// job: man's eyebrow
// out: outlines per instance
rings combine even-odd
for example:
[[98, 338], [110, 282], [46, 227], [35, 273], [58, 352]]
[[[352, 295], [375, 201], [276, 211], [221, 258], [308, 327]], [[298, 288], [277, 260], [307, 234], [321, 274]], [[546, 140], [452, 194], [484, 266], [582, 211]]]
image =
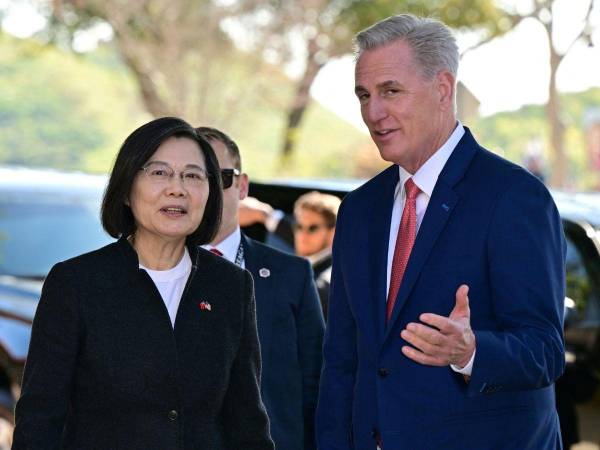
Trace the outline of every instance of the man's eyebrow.
[[[402, 84], [396, 80], [387, 80], [377, 84], [376, 87], [377, 89], [396, 88], [401, 88]], [[356, 94], [364, 92], [368, 92], [367, 89], [360, 85], [357, 85], [354, 90]]]
[[383, 82], [378, 84], [377, 87], [377, 88], [381, 89], [381, 88], [400, 87], [401, 87], [401, 85], [398, 81], [394, 80], [387, 80]]

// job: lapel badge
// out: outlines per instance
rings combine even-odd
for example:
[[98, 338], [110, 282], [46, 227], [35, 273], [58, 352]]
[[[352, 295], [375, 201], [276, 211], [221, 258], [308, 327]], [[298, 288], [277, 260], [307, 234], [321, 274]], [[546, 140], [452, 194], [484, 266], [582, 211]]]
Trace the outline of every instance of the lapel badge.
[[201, 310], [213, 311], [210, 303], [203, 301], [202, 300], [199, 304], [200, 311]]
[[259, 270], [259, 276], [263, 278], [268, 278], [270, 275], [270, 270], [264, 267]]

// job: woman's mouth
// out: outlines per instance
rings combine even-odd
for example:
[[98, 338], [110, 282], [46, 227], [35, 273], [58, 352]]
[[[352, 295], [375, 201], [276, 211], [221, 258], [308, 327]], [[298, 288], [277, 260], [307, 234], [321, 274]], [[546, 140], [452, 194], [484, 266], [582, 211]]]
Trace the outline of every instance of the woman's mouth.
[[174, 207], [168, 206], [170, 207], [165, 207], [160, 209], [161, 212], [171, 217], [178, 217], [187, 214], [187, 210], [185, 208], [181, 207]]

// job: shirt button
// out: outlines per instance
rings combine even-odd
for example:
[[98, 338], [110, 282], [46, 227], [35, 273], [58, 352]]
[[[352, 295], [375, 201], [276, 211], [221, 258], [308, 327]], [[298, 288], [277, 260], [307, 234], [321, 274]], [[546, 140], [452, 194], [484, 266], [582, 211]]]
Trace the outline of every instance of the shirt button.
[[168, 417], [170, 421], [174, 421], [178, 418], [178, 414], [176, 410], [172, 410], [168, 413]]
[[379, 368], [378, 370], [378, 374], [381, 378], [385, 378], [388, 375], [389, 371], [387, 368]]

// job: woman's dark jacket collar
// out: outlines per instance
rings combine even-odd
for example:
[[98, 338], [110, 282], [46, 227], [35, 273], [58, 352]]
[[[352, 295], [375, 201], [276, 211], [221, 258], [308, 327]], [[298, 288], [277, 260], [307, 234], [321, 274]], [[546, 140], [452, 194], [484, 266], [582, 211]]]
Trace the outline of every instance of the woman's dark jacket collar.
[[[128, 267], [135, 270], [139, 269], [139, 260], [137, 252], [125, 236], [118, 239], [117, 244], [120, 251], [125, 260]], [[186, 244], [193, 266], [195, 266], [198, 260], [198, 255], [200, 250], [198, 246], [194, 246], [187, 243]]]

